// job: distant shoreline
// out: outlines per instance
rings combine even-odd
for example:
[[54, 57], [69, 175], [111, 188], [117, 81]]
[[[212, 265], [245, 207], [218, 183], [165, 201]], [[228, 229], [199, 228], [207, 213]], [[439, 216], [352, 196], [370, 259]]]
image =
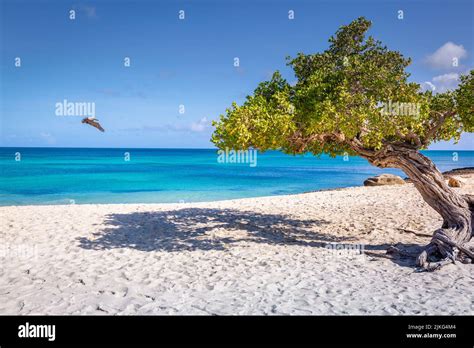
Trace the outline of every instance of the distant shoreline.
[[[457, 168], [450, 170], [442, 172], [443, 177], [446, 179], [447, 179], [452, 175], [459, 175], [470, 174], [474, 174], [474, 167], [459, 167], [461, 168]], [[409, 183], [412, 182], [410, 178], [406, 177], [405, 176], [404, 180]]]
[[460, 167], [462, 168], [451, 169], [453, 170], [446, 171], [442, 173], [444, 176], [449, 175], [457, 175], [470, 174], [474, 174], [474, 167]]

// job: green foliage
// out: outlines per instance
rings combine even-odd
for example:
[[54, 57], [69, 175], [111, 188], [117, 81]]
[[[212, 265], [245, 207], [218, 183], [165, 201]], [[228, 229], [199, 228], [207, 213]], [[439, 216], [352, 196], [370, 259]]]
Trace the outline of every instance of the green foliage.
[[467, 132], [474, 132], [474, 72], [472, 69], [469, 75], [461, 76], [461, 81], [459, 86], [455, 93], [455, 98], [457, 107], [457, 111], [464, 131]]
[[[343, 152], [358, 153], [352, 145], [354, 140], [365, 149], [376, 150], [388, 143], [401, 142], [408, 143], [418, 148], [426, 147], [432, 141], [458, 139], [462, 131], [474, 131], [474, 100], [473, 71], [468, 75], [461, 77], [461, 83], [457, 90], [439, 94], [421, 92], [419, 84], [408, 82], [409, 74], [404, 70], [411, 62], [396, 51], [391, 51], [379, 41], [366, 34], [372, 23], [364, 18], [359, 18], [346, 26], [341, 27], [329, 41], [330, 45], [325, 52], [309, 55], [299, 53], [294, 59], [288, 59], [288, 65], [292, 67], [297, 78], [296, 85], [290, 85], [277, 70], [269, 81], [262, 82], [240, 107], [235, 102], [218, 121], [212, 124], [216, 127], [212, 140], [217, 147], [238, 149], [255, 148], [261, 150], [280, 149], [288, 153], [311, 152], [315, 154], [325, 153], [335, 155]], [[395, 109], [386, 107], [396, 105]]]

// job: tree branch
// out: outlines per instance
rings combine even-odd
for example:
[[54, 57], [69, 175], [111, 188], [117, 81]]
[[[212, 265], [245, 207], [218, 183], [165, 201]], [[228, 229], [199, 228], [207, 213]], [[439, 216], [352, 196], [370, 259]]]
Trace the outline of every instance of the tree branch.
[[402, 139], [409, 142], [413, 141], [418, 149], [422, 147], [423, 145], [423, 144], [419, 136], [413, 132], [409, 132], [409, 133], [405, 135], [403, 134], [397, 129], [396, 132], [397, 136], [398, 136]]
[[295, 144], [296, 152], [304, 152], [306, 147], [313, 141], [317, 141], [322, 144], [324, 144], [328, 142], [333, 141], [340, 143], [345, 143], [345, 137], [343, 133], [337, 132], [331, 132], [327, 133], [315, 134], [308, 136], [304, 137], [301, 131], [296, 131], [290, 138], [291, 142]]
[[450, 117], [454, 116], [456, 114], [453, 110], [448, 112], [443, 113], [439, 112], [435, 112], [438, 114], [438, 120], [434, 122], [433, 122], [432, 126], [428, 129], [423, 139], [422, 144], [425, 146], [429, 144], [429, 143], [433, 138], [444, 123], [447, 118]]

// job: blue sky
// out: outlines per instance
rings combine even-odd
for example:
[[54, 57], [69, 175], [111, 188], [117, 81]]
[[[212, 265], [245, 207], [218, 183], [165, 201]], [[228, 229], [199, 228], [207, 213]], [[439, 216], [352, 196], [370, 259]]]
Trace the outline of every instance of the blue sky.
[[[456, 76], [474, 67], [473, 2], [469, 0], [439, 1], [277, 1], [256, 0], [224, 1], [21, 1], [1, 0], [1, 133], [0, 146], [117, 147], [210, 148], [211, 123], [234, 101], [240, 103], [261, 81], [270, 77], [272, 72], [279, 69], [290, 82], [295, 80], [285, 63], [285, 57], [299, 52], [312, 53], [324, 50], [328, 46], [327, 39], [341, 26], [362, 15], [374, 22], [370, 33], [389, 47], [413, 58], [411, 80], [442, 90], [456, 85]], [[71, 102], [95, 102], [97, 117], [107, 132], [103, 133], [80, 123], [80, 116], [55, 116], [55, 104], [65, 99]], [[456, 147], [448, 143], [435, 144], [431, 149], [473, 149], [474, 134], [467, 134]], [[453, 67], [449, 63], [453, 54], [459, 56], [459, 67]], [[68, 13], [73, 8], [77, 17], [71, 21]], [[185, 10], [185, 20], [178, 19], [179, 10]], [[287, 19], [289, 9], [295, 12], [294, 20]], [[241, 67], [234, 67], [234, 57], [239, 57]], [[130, 67], [124, 67], [125, 56], [130, 58]], [[21, 67], [14, 66], [16, 57], [21, 58]], [[398, 19], [398, 10], [403, 10], [403, 19]], [[179, 105], [184, 105], [185, 113], [179, 113]]]

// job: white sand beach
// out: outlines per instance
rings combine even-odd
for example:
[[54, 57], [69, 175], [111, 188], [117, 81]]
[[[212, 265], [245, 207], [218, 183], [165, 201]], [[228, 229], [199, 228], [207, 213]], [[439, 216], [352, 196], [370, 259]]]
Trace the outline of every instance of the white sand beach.
[[[441, 225], [441, 218], [423, 200], [411, 184], [398, 186], [358, 187], [293, 195], [235, 200], [207, 203], [104, 205], [25, 206], [0, 207], [0, 263], [0, 314], [215, 314], [219, 315], [256, 314], [332, 315], [337, 314], [400, 314], [431, 315], [474, 314], [474, 265], [452, 264], [432, 273], [416, 272], [413, 258], [386, 255], [386, 250], [391, 244], [415, 255], [420, 245], [428, 243], [433, 230]], [[474, 193], [474, 176], [465, 174], [458, 177], [465, 182], [459, 191]], [[363, 248], [350, 250], [347, 245]]]

